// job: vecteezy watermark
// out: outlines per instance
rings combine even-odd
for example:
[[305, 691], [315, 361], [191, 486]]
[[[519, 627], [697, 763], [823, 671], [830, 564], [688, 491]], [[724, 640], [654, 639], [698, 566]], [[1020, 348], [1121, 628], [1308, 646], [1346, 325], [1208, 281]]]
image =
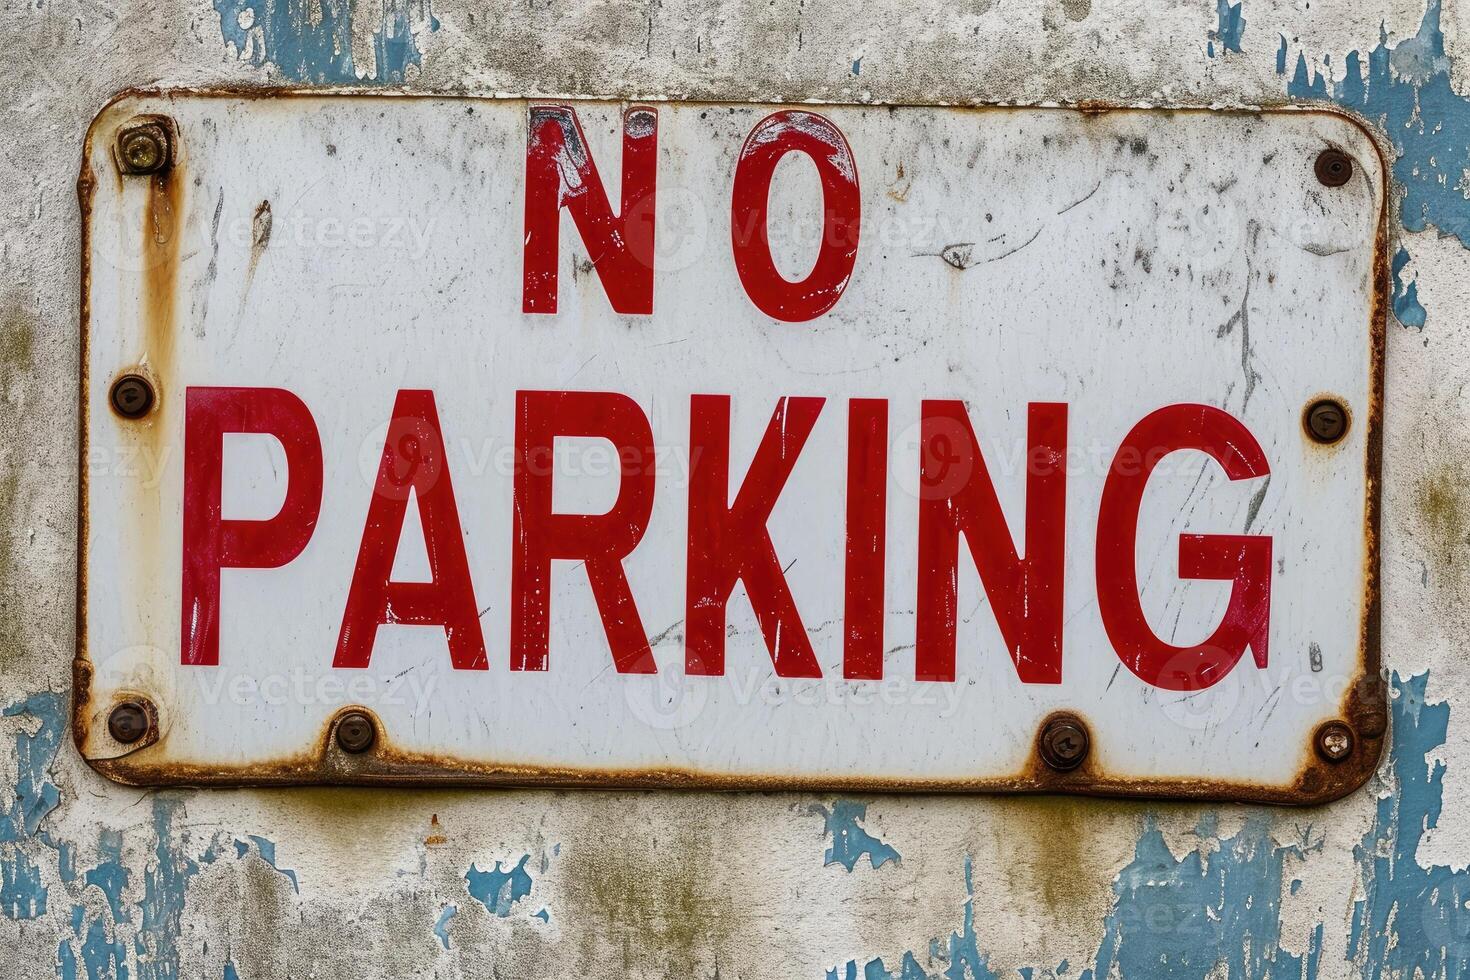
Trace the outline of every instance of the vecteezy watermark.
[[409, 707], [416, 716], [426, 714], [433, 701], [439, 678], [434, 673], [423, 677], [419, 671], [403, 671], [393, 674], [379, 674], [338, 671], [313, 672], [299, 666], [289, 670], [261, 675], [234, 673], [220, 670], [190, 671], [200, 704], [207, 706], [231, 705], [247, 707], [318, 706], [334, 707], [347, 704], [375, 707]]
[[654, 651], [658, 672], [650, 675], [627, 675], [621, 678], [625, 702], [634, 717], [655, 730], [676, 730], [696, 722], [713, 702], [725, 707], [747, 708], [756, 704], [767, 709], [802, 708], [918, 708], [946, 720], [956, 716], [973, 684], [963, 676], [954, 683], [935, 684], [897, 676], [881, 680], [849, 680], [839, 677], [809, 678], [782, 678], [773, 675], [768, 667], [752, 666], [742, 670], [729, 669], [721, 676], [688, 676], [683, 669], [683, 651], [677, 645]]
[[239, 214], [230, 219], [220, 233], [229, 243], [242, 250], [260, 244], [263, 234], [271, 246], [309, 250], [359, 249], [400, 253], [414, 259], [421, 258], [427, 250], [436, 225], [434, 217], [422, 221], [416, 216], [359, 214], [348, 217], [332, 214], [311, 214], [298, 209], [270, 218], [268, 230], [263, 233], [259, 211], [254, 215]]

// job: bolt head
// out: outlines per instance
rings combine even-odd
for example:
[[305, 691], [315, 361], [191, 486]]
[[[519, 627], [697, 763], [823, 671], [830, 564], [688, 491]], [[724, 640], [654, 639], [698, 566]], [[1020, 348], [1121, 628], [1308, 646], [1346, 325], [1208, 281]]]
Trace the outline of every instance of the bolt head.
[[150, 174], [159, 172], [168, 166], [170, 154], [168, 134], [160, 123], [149, 122], [129, 126], [119, 133], [117, 144], [117, 155], [121, 169], [127, 174]]
[[352, 754], [359, 754], [368, 750], [376, 742], [376, 730], [372, 719], [362, 712], [353, 712], [346, 715], [339, 721], [336, 731], [336, 739], [339, 747], [345, 752]]
[[1050, 767], [1058, 771], [1069, 771], [1078, 767], [1086, 759], [1091, 742], [1085, 725], [1079, 718], [1064, 716], [1053, 719], [1045, 725], [1039, 741], [1039, 748], [1042, 759]]
[[1339, 762], [1347, 758], [1352, 752], [1355, 740], [1353, 731], [1347, 724], [1337, 721], [1325, 723], [1318, 731], [1316, 740], [1318, 753], [1329, 762]]
[[1316, 159], [1314, 169], [1317, 179], [1326, 187], [1339, 187], [1344, 185], [1351, 179], [1353, 172], [1353, 160], [1346, 154], [1339, 150], [1329, 148], [1321, 152]]
[[153, 407], [156, 399], [154, 390], [150, 382], [140, 375], [128, 374], [119, 378], [114, 382], [110, 394], [110, 399], [113, 409], [124, 418], [135, 419], [141, 418], [149, 413]]
[[142, 739], [147, 733], [150, 726], [149, 715], [142, 703], [135, 701], [125, 701], [115, 706], [109, 715], [108, 722], [108, 730], [113, 739], [122, 744], [132, 744]]
[[1310, 404], [1305, 415], [1305, 423], [1309, 434], [1315, 441], [1325, 444], [1335, 443], [1345, 436], [1349, 423], [1349, 416], [1344, 404], [1333, 399], [1323, 399]]

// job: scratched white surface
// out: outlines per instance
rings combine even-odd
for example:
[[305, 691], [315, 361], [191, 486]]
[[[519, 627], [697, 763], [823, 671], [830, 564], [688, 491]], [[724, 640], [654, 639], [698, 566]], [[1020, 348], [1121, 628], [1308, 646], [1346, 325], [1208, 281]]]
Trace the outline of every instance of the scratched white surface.
[[[324, 722], [343, 703], [369, 704], [397, 746], [491, 764], [947, 781], [1009, 775], [1025, 765], [1039, 720], [1059, 707], [1080, 711], [1091, 723], [1096, 763], [1113, 774], [1289, 783], [1360, 663], [1373, 245], [1384, 182], [1375, 150], [1354, 124], [1328, 114], [1172, 114], [821, 107], [849, 139], [860, 175], [864, 227], [855, 272], [836, 308], [810, 324], [781, 324], [762, 315], [744, 295], [729, 253], [729, 187], [739, 145], [769, 107], [659, 104], [659, 259], [652, 317], [613, 314], [569, 218], [563, 217], [559, 315], [520, 313], [525, 102], [395, 98], [255, 100], [184, 97], [124, 100], [95, 125], [88, 438], [93, 451], [126, 455], [141, 438], [165, 451], [155, 488], [135, 474], [94, 474], [89, 484], [87, 647], [98, 667], [94, 698], [107, 705], [114, 690], [143, 691], [160, 705], [163, 741], [137, 758], [240, 767], [316, 746]], [[567, 561], [554, 568], [549, 671], [509, 670], [512, 409], [517, 388], [622, 391], [647, 411], [661, 458], [652, 523], [625, 567], [661, 670], [656, 678], [616, 674], [584, 573]], [[1026, 403], [1065, 401], [1070, 415], [1063, 683], [1052, 687], [1019, 684], [967, 549], [961, 548], [956, 684], [915, 683], [913, 662], [919, 402], [924, 398], [964, 399], [1014, 535], [1021, 537]], [[1136, 553], [1146, 613], [1158, 634], [1181, 645], [1202, 640], [1220, 619], [1231, 585], [1178, 578], [1179, 533], [1269, 534], [1275, 543], [1269, 667], [1258, 670], [1248, 653], [1214, 689], [1189, 695], [1151, 689], [1119, 665], [1097, 615], [1093, 546], [1104, 470], [1123, 435], [1150, 410], [1179, 401], [1212, 403], [1244, 421], [1266, 451], [1271, 478], [1230, 483], [1215, 464], [1194, 452], [1171, 455], [1148, 484]], [[320, 522], [304, 554], [280, 570], [225, 570], [220, 667], [178, 666], [182, 399], [185, 384], [288, 387], [310, 406], [322, 437], [326, 477]], [[779, 396], [824, 396], [828, 401], [768, 526], [825, 677], [778, 680], [740, 586], [730, 601], [725, 678], [684, 677], [682, 633], [689, 395], [733, 395], [732, 484], [739, 480]], [[387, 416], [400, 387], [435, 391], [491, 670], [454, 673], [438, 627], [381, 627], [367, 672], [330, 670]], [[145, 183], [112, 176], [111, 132], [135, 112], [167, 112], [184, 144], [177, 338], [154, 433], [107, 411], [107, 382], [120, 370], [151, 359], [135, 262]], [[846, 399], [887, 397], [890, 414], [885, 684], [841, 680]], [[788, 157], [772, 190], [772, 235], [788, 277], [810, 267], [818, 185], [809, 164]], [[278, 446], [259, 437], [227, 443], [226, 517], [268, 517], [285, 492]], [[557, 509], [595, 514], [609, 505], [616, 485], [595, 442], [578, 441], [557, 466]], [[1344, 444], [1324, 452], [1301, 435], [1301, 408], [1324, 391], [1340, 395], [1359, 416]], [[576, 105], [613, 202], [620, 160], [616, 104]], [[1323, 189], [1311, 164], [1326, 145], [1346, 147], [1359, 166], [1347, 187]], [[422, 540], [411, 510], [397, 565], [403, 579], [422, 566]], [[252, 261], [251, 230], [262, 201], [272, 212], [269, 245]], [[272, 697], [286, 679], [305, 678], [309, 697]], [[139, 553], [152, 556], [144, 574], [119, 574]]]

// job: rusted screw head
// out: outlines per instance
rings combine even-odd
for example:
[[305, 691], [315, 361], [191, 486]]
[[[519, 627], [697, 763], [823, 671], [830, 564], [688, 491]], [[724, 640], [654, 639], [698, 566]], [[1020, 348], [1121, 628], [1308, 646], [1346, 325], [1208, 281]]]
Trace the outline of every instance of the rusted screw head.
[[156, 122], [146, 122], [128, 126], [119, 133], [117, 144], [117, 156], [121, 170], [127, 174], [153, 174], [165, 169], [170, 164], [170, 150], [168, 134], [163, 125]]
[[1348, 412], [1342, 403], [1333, 399], [1321, 399], [1309, 405], [1305, 414], [1305, 425], [1310, 436], [1319, 443], [1328, 444], [1334, 443], [1342, 439], [1348, 429], [1349, 419]]
[[1329, 762], [1339, 762], [1347, 758], [1352, 752], [1355, 741], [1353, 730], [1345, 723], [1338, 721], [1324, 723], [1318, 730], [1316, 737], [1316, 747], [1319, 754]]
[[115, 706], [108, 717], [108, 730], [113, 739], [120, 743], [129, 744], [137, 742], [146, 735], [150, 726], [149, 715], [145, 707], [137, 701], [125, 701]]
[[155, 402], [155, 394], [151, 383], [144, 377], [134, 374], [127, 374], [117, 379], [112, 386], [110, 398], [113, 409], [124, 418], [135, 419], [145, 416], [152, 408]]
[[1353, 163], [1351, 157], [1339, 150], [1330, 148], [1321, 152], [1316, 159], [1314, 168], [1316, 176], [1320, 183], [1328, 187], [1338, 187], [1344, 185], [1351, 179], [1353, 172]]
[[1085, 759], [1089, 750], [1090, 741], [1086, 727], [1080, 719], [1070, 715], [1055, 717], [1044, 726], [1039, 742], [1039, 751], [1044, 762], [1053, 769], [1060, 771], [1069, 771], [1078, 767]]
[[361, 712], [351, 712], [340, 719], [336, 731], [337, 745], [345, 752], [352, 754], [359, 754], [371, 748], [376, 739], [375, 726], [371, 718]]

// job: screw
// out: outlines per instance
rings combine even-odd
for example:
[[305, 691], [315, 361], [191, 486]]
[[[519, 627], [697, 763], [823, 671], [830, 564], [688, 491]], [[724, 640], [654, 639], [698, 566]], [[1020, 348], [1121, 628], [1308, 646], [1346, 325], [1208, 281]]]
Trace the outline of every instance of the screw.
[[1310, 436], [1316, 441], [1323, 444], [1332, 444], [1342, 439], [1348, 429], [1349, 417], [1345, 405], [1334, 399], [1322, 399], [1312, 403], [1307, 409], [1305, 415], [1305, 425]]
[[376, 739], [375, 727], [371, 718], [362, 712], [351, 712], [340, 719], [336, 731], [336, 739], [339, 747], [345, 752], [352, 754], [359, 754], [371, 748]]
[[139, 175], [156, 173], [167, 168], [170, 163], [170, 148], [168, 134], [163, 125], [156, 122], [145, 122], [128, 126], [119, 133], [117, 141], [117, 155], [120, 167], [123, 173]]
[[1314, 167], [1316, 176], [1320, 183], [1328, 187], [1341, 187], [1351, 179], [1353, 172], [1353, 163], [1351, 157], [1339, 150], [1330, 148], [1321, 152], [1316, 159]]
[[135, 743], [146, 735], [150, 727], [149, 716], [145, 707], [138, 701], [125, 701], [115, 706], [108, 717], [108, 730], [113, 739], [120, 743], [127, 744]]
[[124, 418], [137, 419], [147, 415], [151, 410], [155, 402], [155, 394], [151, 383], [145, 378], [136, 374], [126, 374], [117, 379], [111, 388], [110, 399], [113, 409]]
[[1077, 768], [1088, 755], [1090, 739], [1085, 724], [1073, 715], [1061, 715], [1048, 722], [1043, 729], [1039, 741], [1039, 752], [1044, 762], [1053, 769], [1064, 772]]
[[1347, 758], [1353, 749], [1355, 740], [1353, 730], [1346, 723], [1339, 721], [1332, 721], [1324, 724], [1318, 729], [1316, 737], [1316, 747], [1319, 754], [1329, 762], [1339, 762]]

